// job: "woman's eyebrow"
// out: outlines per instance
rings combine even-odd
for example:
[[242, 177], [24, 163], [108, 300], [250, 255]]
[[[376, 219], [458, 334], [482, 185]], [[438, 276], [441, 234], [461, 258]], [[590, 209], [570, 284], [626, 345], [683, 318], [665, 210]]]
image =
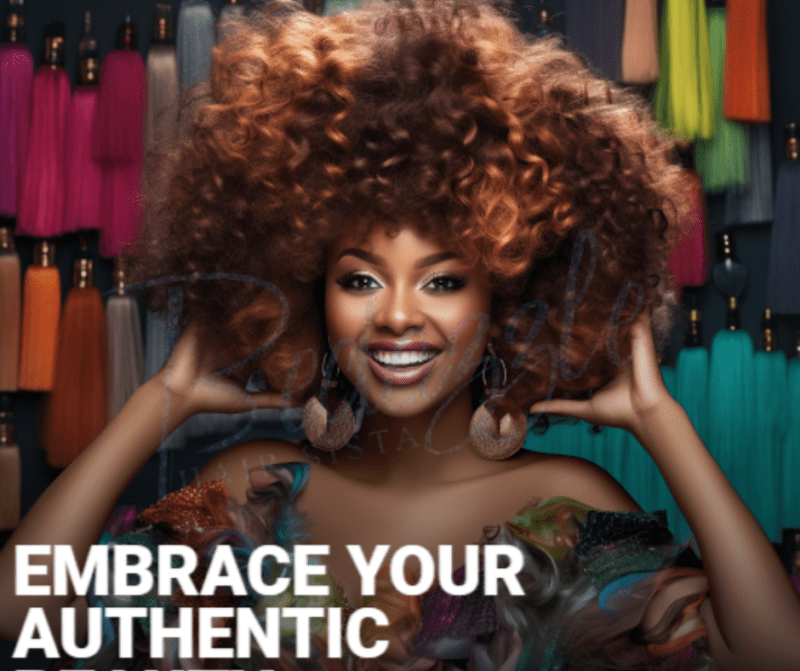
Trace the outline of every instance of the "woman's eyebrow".
[[386, 266], [386, 261], [383, 257], [358, 248], [346, 248], [337, 256], [337, 261], [348, 255], [354, 256], [367, 262], [379, 266]]
[[422, 258], [415, 263], [415, 269], [422, 269], [450, 259], [457, 258], [456, 253], [450, 251], [433, 254]]
[[[346, 256], [350, 255], [363, 260], [369, 263], [379, 266], [386, 266], [386, 258], [358, 248], [346, 248], [337, 256], [337, 261]], [[447, 251], [433, 254], [424, 257], [415, 262], [414, 269], [422, 269], [453, 258], [458, 258], [454, 252]]]

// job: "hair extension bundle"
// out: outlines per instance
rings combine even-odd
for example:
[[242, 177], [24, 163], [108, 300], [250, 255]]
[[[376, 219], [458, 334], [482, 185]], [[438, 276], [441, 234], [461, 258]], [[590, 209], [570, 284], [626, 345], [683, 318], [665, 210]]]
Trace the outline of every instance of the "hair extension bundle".
[[115, 263], [114, 276], [114, 286], [116, 293], [109, 297], [106, 304], [108, 325], [109, 361], [109, 419], [113, 418], [136, 389], [141, 385], [144, 372], [144, 360], [141, 325], [138, 303], [135, 298], [125, 292], [125, 275], [121, 260], [117, 259]]
[[215, 31], [215, 17], [211, 6], [207, 0], [182, 0], [179, 10], [177, 26], [177, 59], [179, 67], [181, 89], [185, 90], [198, 83], [206, 82], [210, 79], [211, 67], [211, 52], [214, 45]]
[[766, 123], [771, 122], [769, 60], [767, 42], [767, 0], [727, 0], [728, 24], [728, 36], [725, 63], [724, 96], [724, 115], [728, 119], [752, 123]]
[[606, 0], [602, 2], [586, 3], [579, 0], [565, 0], [566, 37], [570, 48], [580, 54], [607, 79], [619, 82], [622, 78], [622, 59], [623, 29], [625, 13], [625, 0]]
[[101, 227], [100, 202], [103, 172], [91, 157], [91, 141], [98, 96], [96, 87], [80, 86], [73, 92], [69, 117], [69, 131], [66, 156], [68, 175], [65, 215], [65, 232], [89, 229], [97, 229]]
[[[797, 478], [800, 471], [800, 358], [794, 357], [788, 362], [787, 392], [786, 396], [789, 405], [787, 434], [783, 446], [780, 500], [781, 509], [780, 516], [782, 527], [800, 527], [800, 489], [797, 485]], [[800, 357], [800, 339], [797, 350]]]
[[658, 23], [657, 0], [627, 0], [625, 6], [625, 12], [622, 41], [621, 68], [622, 82], [631, 85], [644, 85], [656, 82], [659, 77], [658, 36]]
[[[709, 350], [702, 346], [701, 324], [699, 311], [695, 309], [690, 311], [690, 323], [686, 341], [678, 356], [676, 366], [676, 383], [675, 398], [685, 410], [701, 439], [708, 445], [709, 399]], [[690, 537], [691, 531], [682, 513], [677, 509], [676, 518], [671, 521], [671, 526], [679, 542], [684, 542]]]
[[102, 172], [92, 157], [92, 146], [98, 98], [99, 68], [98, 44], [91, 32], [91, 13], [85, 12], [85, 34], [79, 45], [79, 85], [73, 93], [69, 114], [66, 156], [68, 180], [66, 194], [65, 231], [70, 232], [86, 229], [96, 229], [100, 227], [100, 203]]
[[725, 215], [724, 222], [726, 226], [762, 223], [773, 220], [773, 182], [771, 140], [769, 124], [747, 126], [749, 149], [749, 163], [750, 183], [746, 188], [739, 190], [734, 189], [726, 191]]
[[775, 330], [770, 310], [767, 309], [762, 324], [762, 349], [756, 352], [754, 357], [756, 405], [754, 415], [756, 443], [760, 448], [757, 452], [760, 465], [749, 474], [754, 481], [754, 487], [763, 494], [753, 497], [751, 510], [770, 539], [777, 540], [780, 536], [780, 497], [771, 494], [781, 490], [782, 451], [788, 428], [790, 409], [787, 403], [787, 362], [785, 354], [778, 349], [775, 340]]
[[653, 511], [657, 508], [656, 486], [658, 470], [653, 460], [644, 448], [631, 436], [630, 441], [626, 440], [623, 442], [628, 443], [628, 451], [625, 456], [622, 483], [644, 511]]
[[24, 17], [22, 11], [22, 0], [10, 0], [6, 22], [5, 41], [0, 47], [0, 216], [16, 217], [19, 181], [27, 154], [30, 122], [30, 95], [34, 69], [34, 62], [30, 50], [24, 42]]
[[100, 207], [101, 217], [101, 232], [99, 249], [102, 256], [109, 258], [119, 256], [125, 247], [136, 238], [141, 218], [141, 186], [142, 162], [127, 165], [121, 164], [103, 169]]
[[0, 224], [0, 391], [16, 391], [18, 387], [21, 319], [21, 269], [19, 256], [15, 249], [12, 228]]
[[45, 62], [33, 78], [32, 89], [30, 134], [27, 158], [21, 177], [19, 192], [17, 234], [47, 237], [59, 236], [64, 230], [64, 208], [66, 184], [65, 161], [67, 126], [71, 93], [70, 81], [64, 69], [64, 51], [63, 24], [56, 24], [49, 29], [45, 42]]
[[[655, 479], [654, 498], [655, 496], [654, 510], [667, 510], [669, 527], [674, 533], [678, 528], [678, 519], [680, 511], [676, 502], [660, 471], [656, 467]], [[669, 394], [674, 398], [677, 396], [677, 373], [674, 367], [664, 365], [660, 367], [663, 380]]]
[[51, 400], [46, 451], [48, 464], [57, 468], [65, 468], [101, 433], [107, 421], [108, 383], [108, 360], [107, 321], [99, 291], [92, 284], [92, 261], [85, 258], [76, 259], [72, 289], [67, 296], [59, 329], [58, 353], [55, 380]]
[[708, 212], [703, 185], [697, 173], [689, 168], [689, 175], [691, 179], [690, 194], [692, 206], [688, 212], [686, 226], [670, 254], [670, 265], [673, 275], [673, 281], [676, 287], [700, 287], [708, 280]]
[[[605, 455], [601, 465], [618, 481], [622, 484], [625, 477], [625, 465], [633, 449], [641, 449], [628, 431], [614, 427], [605, 427], [602, 432], [603, 450]], [[624, 486], [630, 491], [626, 482]]]
[[180, 94], [177, 58], [173, 34], [172, 5], [157, 4], [153, 41], [148, 52], [146, 68], [147, 80], [147, 111], [145, 141], [148, 151], [161, 145], [165, 139], [171, 140], [177, 131], [177, 123]]
[[143, 143], [144, 117], [147, 98], [146, 87], [146, 73], [144, 63], [138, 51], [137, 26], [131, 23], [129, 15], [121, 27], [117, 47], [108, 54], [103, 62], [93, 139], [93, 154], [96, 161], [102, 165], [111, 164], [128, 164], [140, 161], [143, 154]]
[[4, 394], [0, 400], [0, 530], [13, 530], [20, 521], [21, 503], [21, 465], [19, 448], [15, 441], [13, 419], [8, 396]]
[[739, 123], [725, 119], [722, 114], [723, 98], [723, 80], [725, 65], [726, 33], [726, 10], [722, 8], [710, 8], [708, 12], [709, 36], [713, 81], [714, 111], [716, 132], [712, 138], [707, 140], [698, 140], [696, 156], [697, 169], [706, 191], [714, 193], [732, 189], [745, 189], [750, 183], [749, 165], [749, 141], [747, 129]]
[[756, 498], [764, 493], [755, 491], [752, 485], [752, 470], [761, 468], [761, 459], [752, 418], [756, 405], [753, 343], [747, 331], [726, 328], [718, 332], [712, 341], [709, 383], [709, 450], [736, 490], [751, 509]]
[[242, 0], [225, 0], [218, 19], [216, 29], [217, 34], [216, 38], [218, 43], [223, 41], [231, 32], [231, 26], [234, 25], [236, 20], [244, 15], [244, 6]]
[[766, 303], [777, 314], [800, 314], [800, 292], [797, 288], [800, 284], [800, 237], [798, 233], [800, 225], [800, 161], [798, 161], [798, 143], [796, 127], [794, 122], [787, 127], [787, 160], [779, 164], [774, 205], [774, 219], [771, 232]]
[[24, 283], [23, 296], [21, 342], [19, 366], [19, 389], [35, 391], [48, 391], [52, 389], [55, 371], [56, 347], [61, 308], [61, 286], [58, 268], [53, 265], [55, 250], [53, 245], [47, 241], [40, 241], [34, 249], [33, 263], [26, 270]]
[[138, 51], [137, 27], [128, 17], [120, 29], [118, 45], [105, 59], [101, 78], [93, 140], [93, 158], [101, 167], [103, 172], [100, 207], [101, 219], [100, 253], [106, 257], [117, 257], [126, 245], [135, 239], [141, 215], [140, 199], [145, 107], [147, 98], [146, 73], [144, 63]]
[[660, 44], [660, 76], [656, 88], [653, 106], [655, 117], [662, 126], [672, 129], [678, 137], [687, 140], [712, 137], [714, 132], [713, 97], [713, 83], [706, 11], [704, 0], [665, 0], [662, 12]]

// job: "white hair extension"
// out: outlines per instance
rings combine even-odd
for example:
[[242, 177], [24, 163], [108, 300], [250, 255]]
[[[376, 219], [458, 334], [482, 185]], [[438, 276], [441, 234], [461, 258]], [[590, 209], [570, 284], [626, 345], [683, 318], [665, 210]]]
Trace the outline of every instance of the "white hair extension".
[[106, 310], [108, 320], [109, 338], [109, 418], [114, 417], [134, 391], [141, 385], [144, 373], [144, 360], [141, 327], [138, 304], [135, 298], [129, 295], [112, 295], [107, 301]]

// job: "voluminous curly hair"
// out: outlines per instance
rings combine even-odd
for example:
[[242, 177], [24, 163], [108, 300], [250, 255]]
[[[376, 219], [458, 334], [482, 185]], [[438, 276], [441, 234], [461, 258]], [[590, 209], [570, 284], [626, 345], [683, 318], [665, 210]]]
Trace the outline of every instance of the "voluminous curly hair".
[[[328, 245], [344, 233], [366, 236], [377, 223], [394, 228], [410, 223], [484, 269], [494, 292], [491, 336], [515, 383], [508, 396], [523, 407], [550, 394], [579, 394], [608, 382], [629, 350], [629, 325], [638, 310], [667, 311], [673, 291], [666, 259], [683, 211], [683, 176], [674, 161], [674, 145], [656, 131], [649, 108], [640, 97], [596, 77], [556, 39], [534, 40], [522, 36], [497, 7], [461, 0], [376, 3], [355, 11], [323, 19], [279, 2], [249, 15], [215, 51], [210, 91], [193, 107], [189, 126], [167, 166], [169, 175], [151, 174], [165, 189], [152, 203], [138, 251], [140, 271], [146, 276], [226, 273], [257, 278], [260, 284], [198, 278], [185, 282], [184, 318], [200, 325], [207, 343], [241, 359], [273, 336], [261, 364], [272, 387], [282, 389], [294, 362], [303, 360], [302, 373], [293, 383], [299, 397], [312, 393], [324, 328], [320, 283]], [[286, 303], [266, 283], [280, 288]]]

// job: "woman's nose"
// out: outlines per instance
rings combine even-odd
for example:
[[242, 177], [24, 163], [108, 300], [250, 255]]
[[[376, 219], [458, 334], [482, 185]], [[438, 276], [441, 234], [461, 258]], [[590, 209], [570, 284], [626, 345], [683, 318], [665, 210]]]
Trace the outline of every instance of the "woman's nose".
[[395, 335], [401, 335], [410, 329], [421, 329], [424, 325], [424, 315], [417, 300], [415, 299], [413, 290], [401, 287], [385, 290], [378, 300], [373, 319], [373, 323], [376, 328], [389, 330]]

